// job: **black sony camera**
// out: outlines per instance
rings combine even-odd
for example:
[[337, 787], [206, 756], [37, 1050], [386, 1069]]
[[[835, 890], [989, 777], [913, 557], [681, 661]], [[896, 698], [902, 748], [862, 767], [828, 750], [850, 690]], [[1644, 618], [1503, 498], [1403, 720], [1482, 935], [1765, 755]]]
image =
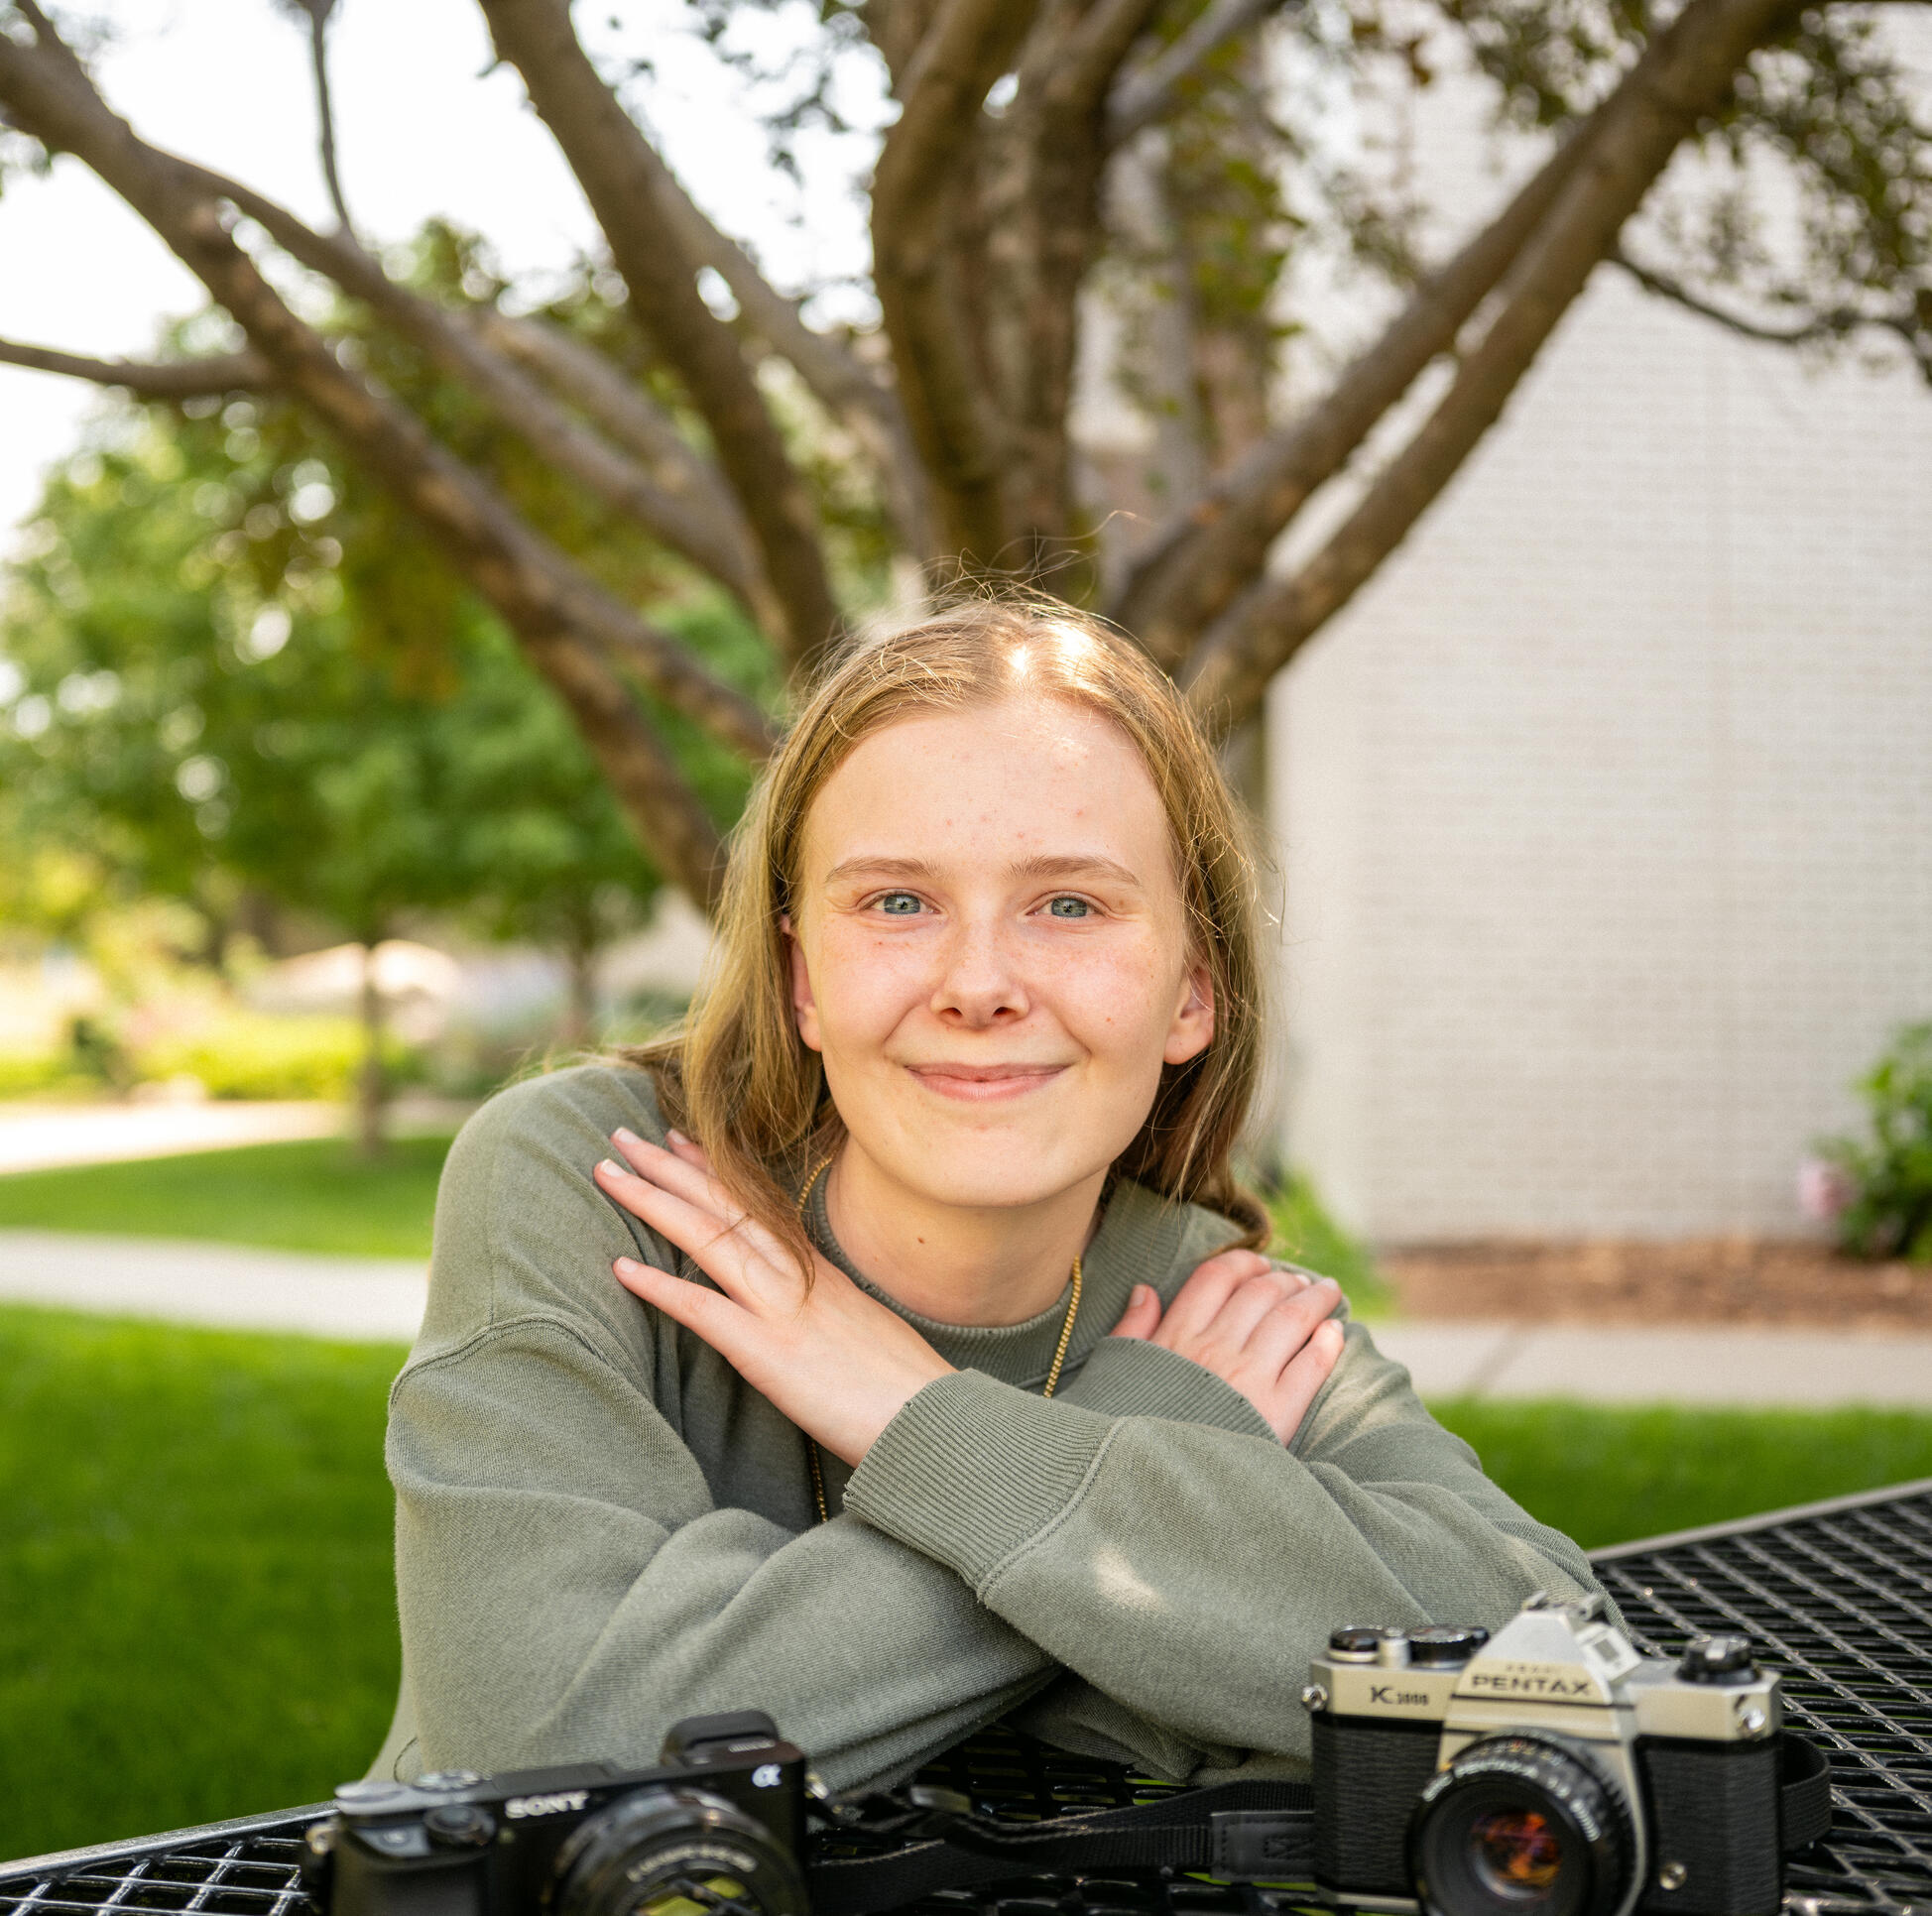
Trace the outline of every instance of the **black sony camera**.
[[1755, 1666], [1746, 1637], [1698, 1637], [1678, 1660], [1639, 1655], [1594, 1596], [1566, 1605], [1537, 1598], [1495, 1636], [1480, 1628], [1340, 1628], [1313, 1665], [1303, 1699], [1313, 1718], [1315, 1878], [1323, 1898], [1338, 1908], [1457, 1916], [1773, 1916], [1782, 1901], [1783, 1854], [1817, 1838], [1829, 1820], [1828, 1776], [1821, 1752], [1781, 1729], [1780, 1678]]
[[541, 1908], [548, 1916], [808, 1916], [801, 1862], [805, 1826], [805, 1759], [761, 1712], [688, 1719], [670, 1730], [659, 1768], [629, 1771], [596, 1762], [484, 1777], [468, 1771], [441, 1772], [404, 1783], [357, 1782], [337, 1790], [334, 1816], [308, 1830], [304, 1876], [311, 1897], [333, 1916], [521, 1916]]

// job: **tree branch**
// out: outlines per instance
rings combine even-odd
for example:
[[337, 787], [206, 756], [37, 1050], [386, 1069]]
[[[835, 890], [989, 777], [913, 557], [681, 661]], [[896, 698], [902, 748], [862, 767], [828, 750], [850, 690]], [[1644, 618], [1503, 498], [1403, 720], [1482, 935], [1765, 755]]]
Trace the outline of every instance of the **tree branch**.
[[67, 376], [106, 387], [121, 388], [145, 400], [177, 400], [220, 395], [240, 391], [261, 391], [275, 384], [274, 372], [265, 359], [248, 352], [167, 362], [141, 362], [85, 358], [43, 347], [0, 339], [0, 363]]
[[1693, 0], [1650, 45], [1599, 113], [1589, 152], [1507, 277], [1504, 303], [1429, 419], [1378, 478], [1352, 515], [1314, 557], [1292, 575], [1256, 584], [1208, 634], [1184, 671], [1189, 697], [1203, 717], [1223, 731], [1257, 711], [1270, 676], [1361, 586], [1435, 499], [1497, 418], [1528, 366], [1683, 139], [1726, 99], [1748, 55], [1797, 14], [1804, 0]]
[[195, 169], [142, 142], [103, 102], [72, 54], [34, 6], [35, 47], [0, 36], [0, 98], [16, 124], [49, 149], [77, 156], [142, 216], [238, 322], [286, 391], [301, 401], [424, 524], [463, 573], [496, 608], [576, 716], [645, 845], [665, 872], [700, 902], [715, 894], [717, 830], [665, 752], [604, 648], [618, 647], [654, 691], [716, 735], [756, 755], [770, 748], [770, 726], [754, 704], [704, 670], [675, 641], [639, 619], [522, 522], [485, 482], [435, 441], [413, 414], [348, 370], [268, 285], [221, 221], [219, 206]]
[[687, 467], [671, 466], [669, 482], [624, 455], [553, 402], [546, 392], [487, 342], [481, 330], [390, 278], [374, 258], [347, 234], [319, 235], [287, 209], [253, 189], [210, 170], [183, 163], [206, 190], [227, 200], [260, 225], [290, 255], [364, 302], [457, 378], [551, 464], [729, 588], [775, 637], [783, 632], [783, 616], [763, 575], [736, 503], [717, 485], [701, 498], [680, 484]]
[[825, 568], [814, 503], [794, 467], [734, 334], [705, 305], [694, 285], [697, 268], [666, 210], [674, 184], [662, 161], [592, 65], [572, 32], [568, 0], [481, 0], [498, 53], [520, 70], [533, 104], [551, 132], [590, 202], [645, 327], [676, 371], [711, 433], [720, 463], [751, 527], [784, 621], [785, 650], [792, 665], [808, 669], [842, 627]]
[[586, 645], [576, 636], [554, 630], [521, 639], [528, 656], [561, 696], [611, 783], [642, 846], [668, 878], [708, 917], [714, 914], [721, 896], [725, 864], [723, 838], [625, 681], [624, 669], [650, 663], [636, 657], [635, 632], [601, 635], [601, 645]]
[[1067, 428], [1078, 340], [1079, 295], [1094, 259], [1101, 227], [1100, 188], [1105, 163], [1105, 104], [1108, 90], [1153, 11], [1152, 0], [1047, 0], [1019, 57], [1015, 96], [1001, 117], [984, 128], [979, 176], [980, 216], [985, 225], [986, 342], [1006, 416], [1009, 447], [1003, 483], [1018, 569], [1062, 595], [1084, 599], [1088, 558], [1079, 537]]
[[1887, 331], [1902, 339], [1928, 382], [1932, 382], [1932, 328], [1923, 323], [1915, 306], [1909, 305], [1894, 313], [1873, 313], [1852, 306], [1835, 307], [1788, 326], [1769, 325], [1716, 304], [1697, 294], [1681, 282], [1637, 263], [1621, 246], [1606, 256], [1646, 291], [1748, 339], [1791, 348], [1829, 339], [1841, 339], [1863, 330]]
[[1212, 0], [1202, 14], [1157, 57], [1120, 79], [1109, 102], [1107, 140], [1110, 148], [1117, 147], [1171, 110], [1180, 86], [1223, 47], [1283, 5], [1282, 0]]
[[309, 18], [311, 61], [317, 107], [320, 162], [328, 194], [343, 233], [352, 236], [354, 229], [338, 172], [335, 122], [326, 54], [326, 28], [334, 0], [302, 0]]
[[1320, 486], [1342, 469], [1374, 425], [1441, 353], [1446, 352], [1570, 181], [1601, 125], [1603, 107], [1567, 138], [1495, 219], [1416, 289], [1394, 322], [1348, 369], [1314, 409], [1261, 441], [1168, 524], [1128, 571], [1106, 611], [1171, 669], [1265, 564], [1272, 540]]
[[980, 564], [998, 563], [1011, 533], [1003, 487], [1003, 424], [989, 401], [981, 361], [965, 318], [967, 294], [954, 259], [960, 201], [987, 92], [1017, 53], [1033, 18], [1036, 0], [943, 0], [903, 74], [903, 113], [886, 136], [875, 172], [872, 200], [875, 277], [906, 418], [932, 485], [944, 544]]
[[856, 435], [879, 469], [886, 486], [889, 508], [906, 550], [925, 561], [937, 554], [929, 486], [897, 393], [872, 375], [848, 349], [804, 324], [797, 302], [783, 296], [769, 283], [743, 247], [715, 226], [667, 168], [661, 175], [664, 210], [692, 259], [720, 274], [737, 300], [745, 323], [790, 365], [817, 399]]
[[1100, 108], [1134, 45], [1147, 26], [1159, 0], [1094, 0], [1068, 38], [1066, 52], [1049, 86], [1050, 95], [1068, 111], [1085, 119]]
[[558, 324], [534, 316], [512, 317], [491, 306], [461, 315], [463, 323], [475, 329], [493, 349], [524, 366], [562, 400], [595, 420], [606, 436], [629, 452], [665, 491], [689, 498], [707, 512], [742, 519], [736, 502], [715, 469], [684, 439], [671, 416], [635, 385], [602, 353]]

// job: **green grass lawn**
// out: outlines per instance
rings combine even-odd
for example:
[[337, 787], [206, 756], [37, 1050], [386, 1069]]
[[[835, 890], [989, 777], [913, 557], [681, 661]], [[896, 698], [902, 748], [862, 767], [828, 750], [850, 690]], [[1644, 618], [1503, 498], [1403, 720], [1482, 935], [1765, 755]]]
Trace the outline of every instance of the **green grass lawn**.
[[365, 1769], [386, 1728], [397, 1682], [390, 1495], [380, 1459], [385, 1395], [402, 1350], [188, 1330], [7, 1307], [0, 1310], [0, 1858], [326, 1797], [336, 1783]]
[[1488, 1474], [1536, 1516], [1593, 1549], [1887, 1485], [1932, 1477], [1932, 1414], [1856, 1408], [1809, 1411], [1735, 1410], [1664, 1405], [1629, 1407], [1558, 1401], [1465, 1400], [1432, 1403], [1437, 1418], [1476, 1448]]
[[[142, 1160], [0, 1175], [0, 1226], [204, 1239], [340, 1255], [427, 1257], [436, 1182], [450, 1139], [438, 1136], [395, 1139], [383, 1161], [366, 1163], [342, 1140], [265, 1144]], [[1334, 1225], [1308, 1182], [1297, 1177], [1270, 1195], [1276, 1254], [1338, 1278], [1358, 1311], [1379, 1316], [1392, 1307], [1393, 1297], [1365, 1249]]]
[[1396, 1302], [1392, 1287], [1380, 1273], [1367, 1248], [1335, 1224], [1309, 1181], [1299, 1174], [1289, 1177], [1267, 1196], [1274, 1233], [1270, 1254], [1334, 1278], [1348, 1297], [1354, 1314], [1371, 1319], [1391, 1313]]
[[0, 1175], [0, 1226], [216, 1240], [346, 1256], [428, 1257], [436, 1182], [450, 1139], [439, 1136], [394, 1139], [383, 1159], [367, 1163], [339, 1140], [285, 1142], [131, 1161]]
[[[155, 1326], [0, 1307], [0, 1858], [314, 1800], [366, 1766], [388, 1722], [398, 1666], [391, 1575], [391, 1502], [380, 1460], [384, 1397], [402, 1351]], [[1779, 1413], [1468, 1402], [1441, 1406], [1445, 1421], [1476, 1445], [1493, 1475], [1538, 1516], [1594, 1545], [1932, 1474], [1932, 1416], [1874, 1412]]]

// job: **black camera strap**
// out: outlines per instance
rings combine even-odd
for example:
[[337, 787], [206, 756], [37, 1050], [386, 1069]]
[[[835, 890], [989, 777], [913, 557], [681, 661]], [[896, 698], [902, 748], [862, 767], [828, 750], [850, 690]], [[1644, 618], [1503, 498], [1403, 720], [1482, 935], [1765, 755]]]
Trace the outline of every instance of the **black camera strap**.
[[[856, 1810], [816, 1844], [806, 1871], [813, 1916], [860, 1916], [909, 1903], [935, 1891], [1026, 1875], [1091, 1875], [1113, 1869], [1167, 1867], [1208, 1873], [1227, 1881], [1309, 1881], [1313, 1833], [1312, 1791], [1302, 1783], [1254, 1780], [1181, 1791], [1127, 1808], [1077, 1812], [1037, 1822], [1006, 1822], [975, 1814], [944, 1792], [911, 1791], [881, 1818]], [[1825, 1752], [1803, 1736], [1786, 1730], [1778, 1736], [1780, 1848], [1790, 1855], [1821, 1839], [1831, 1824], [1830, 1771]], [[860, 1853], [840, 1855], [841, 1839]], [[880, 1852], [884, 1840], [902, 1846]]]
[[1827, 1833], [1832, 1819], [1830, 1763], [1824, 1750], [1798, 1732], [1784, 1730], [1778, 1735], [1780, 1848], [1789, 1856], [1821, 1839]]
[[814, 1916], [858, 1916], [909, 1902], [942, 1887], [964, 1887], [1016, 1874], [1091, 1875], [1109, 1869], [1168, 1867], [1204, 1871], [1232, 1880], [1308, 1880], [1312, 1835], [1312, 1793], [1306, 1784], [1253, 1780], [1189, 1790], [1126, 1808], [1067, 1814], [1037, 1823], [1007, 1823], [960, 1810], [936, 1809], [917, 1816], [915, 1839], [886, 1854], [837, 1855], [838, 1833], [819, 1845], [806, 1872]]

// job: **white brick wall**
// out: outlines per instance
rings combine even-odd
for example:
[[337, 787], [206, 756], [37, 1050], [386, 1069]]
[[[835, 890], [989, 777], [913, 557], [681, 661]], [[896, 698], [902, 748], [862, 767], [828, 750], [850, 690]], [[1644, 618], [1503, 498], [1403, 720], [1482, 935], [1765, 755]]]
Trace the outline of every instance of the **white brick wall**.
[[1348, 1224], [1389, 1242], [1515, 1234], [1689, 1235], [1735, 1230], [1798, 1233], [1793, 1173], [1811, 1138], [1854, 1116], [1846, 1087], [1901, 1019], [1932, 1017], [1932, 394], [1908, 371], [1813, 370], [1652, 301], [1606, 270], [1566, 321], [1495, 432], [1382, 574], [1274, 686], [1270, 790], [1286, 875], [1287, 1144]]

